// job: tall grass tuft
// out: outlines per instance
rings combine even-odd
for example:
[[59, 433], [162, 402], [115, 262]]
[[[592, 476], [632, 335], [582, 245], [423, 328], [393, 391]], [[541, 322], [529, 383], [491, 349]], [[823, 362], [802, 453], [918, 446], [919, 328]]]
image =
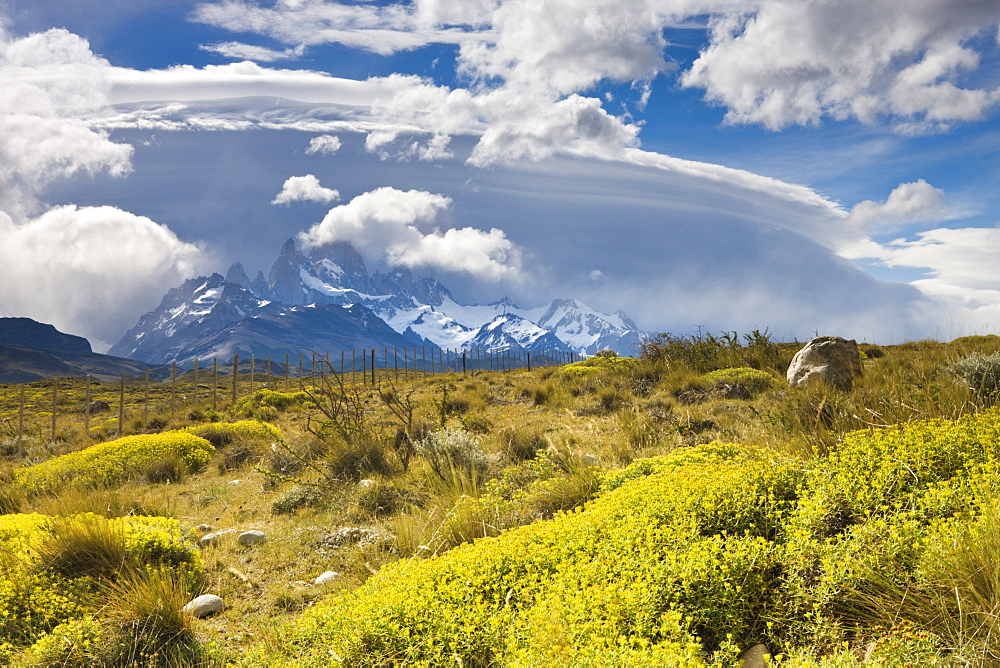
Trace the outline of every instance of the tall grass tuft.
[[860, 620], [870, 625], [879, 624], [894, 627], [905, 624], [935, 635], [958, 661], [967, 665], [1000, 665], [1000, 511], [994, 501], [984, 506], [981, 516], [972, 521], [961, 522], [931, 541], [918, 574], [910, 584], [901, 584], [876, 577], [866, 591], [855, 591], [854, 596], [859, 602]]
[[107, 603], [102, 610], [106, 632], [97, 657], [106, 665], [123, 665], [191, 666], [207, 664], [206, 650], [196, 637], [192, 624], [192, 617], [181, 610], [193, 594], [189, 581], [183, 576], [167, 568], [130, 573], [108, 586], [105, 592]]
[[84, 516], [77, 518], [68, 518], [64, 520], [56, 520], [47, 539], [36, 548], [39, 563], [44, 569], [69, 579], [88, 577], [100, 581], [110, 581], [125, 573], [135, 573], [141, 570], [142, 556], [127, 546], [125, 532], [121, 525], [116, 526], [99, 517]]

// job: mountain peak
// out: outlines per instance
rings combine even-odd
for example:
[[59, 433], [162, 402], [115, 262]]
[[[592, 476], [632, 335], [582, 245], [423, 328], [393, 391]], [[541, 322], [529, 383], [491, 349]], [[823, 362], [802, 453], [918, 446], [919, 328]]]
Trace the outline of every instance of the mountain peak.
[[226, 282], [235, 284], [245, 288], [249, 288], [251, 284], [250, 280], [243, 266], [240, 262], [235, 262], [229, 269], [226, 274], [225, 279]]

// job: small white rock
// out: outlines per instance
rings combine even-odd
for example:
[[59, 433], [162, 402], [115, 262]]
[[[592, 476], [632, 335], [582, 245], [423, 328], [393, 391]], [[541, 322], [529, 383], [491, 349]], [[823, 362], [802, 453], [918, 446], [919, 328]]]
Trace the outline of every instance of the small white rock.
[[266, 541], [266, 536], [263, 532], [255, 530], [252, 530], [241, 533], [238, 537], [238, 542], [242, 545], [255, 545], [260, 544]]
[[369, 488], [375, 486], [375, 481], [371, 479], [362, 479], [358, 484], [359, 487], [364, 488]]
[[203, 547], [217, 543], [225, 535], [236, 532], [234, 529], [225, 529], [215, 532], [206, 534], [200, 538], [199, 545]]
[[599, 459], [595, 455], [591, 454], [583, 454], [580, 458], [582, 464], [586, 466], [595, 467], [599, 465]]
[[244, 481], [241, 479], [235, 479], [227, 482], [227, 485], [238, 485], [242, 483]]
[[320, 586], [327, 585], [335, 581], [341, 577], [338, 573], [331, 571], [326, 571], [314, 579], [314, 585]]
[[196, 618], [204, 617], [210, 614], [224, 610], [225, 606], [222, 598], [216, 595], [210, 594], [205, 594], [197, 597], [188, 603], [182, 608], [183, 612], [190, 614]]
[[195, 525], [194, 529], [199, 532], [204, 534], [212, 531], [212, 526], [208, 524], [200, 524], [196, 526]]

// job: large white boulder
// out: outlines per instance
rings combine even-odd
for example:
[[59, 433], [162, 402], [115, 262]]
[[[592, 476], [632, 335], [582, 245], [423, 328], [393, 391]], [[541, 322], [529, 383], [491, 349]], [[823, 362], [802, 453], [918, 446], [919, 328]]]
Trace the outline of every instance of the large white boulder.
[[820, 381], [846, 391], [851, 389], [855, 378], [862, 375], [862, 367], [860, 351], [855, 340], [847, 340], [840, 337], [822, 336], [813, 339], [794, 356], [786, 375], [788, 382], [795, 387], [802, 387], [816, 381]]

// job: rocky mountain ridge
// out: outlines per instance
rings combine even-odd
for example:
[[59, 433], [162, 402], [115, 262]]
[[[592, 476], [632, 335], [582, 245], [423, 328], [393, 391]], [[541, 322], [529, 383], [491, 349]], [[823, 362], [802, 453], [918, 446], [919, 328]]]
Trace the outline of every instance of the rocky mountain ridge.
[[626, 355], [635, 351], [643, 334], [625, 313], [603, 314], [574, 299], [558, 299], [540, 308], [523, 309], [506, 299], [484, 305], [459, 303], [445, 286], [432, 277], [416, 277], [407, 269], [369, 273], [362, 256], [347, 242], [336, 242], [302, 253], [291, 238], [284, 243], [266, 278], [260, 271], [252, 281], [240, 263], [233, 264], [226, 273], [191, 279], [167, 292], [158, 308], [146, 314], [108, 352], [153, 363], [193, 363], [195, 358], [230, 357], [233, 353], [284, 355], [311, 349], [320, 352], [371, 347], [417, 345], [453, 349], [514, 349], [532, 351], [557, 351], [590, 354], [607, 347]]

